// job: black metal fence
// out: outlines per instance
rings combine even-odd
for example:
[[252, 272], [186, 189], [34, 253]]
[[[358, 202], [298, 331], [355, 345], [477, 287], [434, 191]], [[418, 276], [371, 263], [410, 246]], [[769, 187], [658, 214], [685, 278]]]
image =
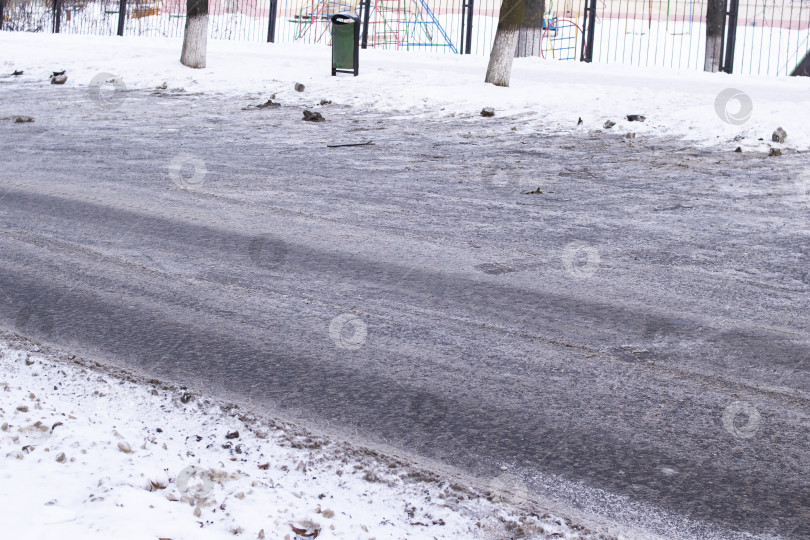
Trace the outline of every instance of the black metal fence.
[[[598, 62], [697, 70], [703, 69], [706, 46], [706, 24], [707, 0], [546, 0], [545, 22], [538, 49], [543, 58], [565, 60], [587, 59]], [[369, 47], [405, 50], [426, 50], [448, 54], [465, 53], [488, 55], [495, 35], [501, 0], [369, 0], [369, 26], [365, 37]], [[85, 34], [181, 37], [185, 22], [185, 0], [0, 0], [0, 27], [4, 30]], [[727, 32], [734, 72], [769, 75], [789, 74], [810, 48], [810, 0], [727, 0], [727, 8], [734, 7], [733, 32]], [[209, 0], [210, 37], [214, 39], [265, 41], [330, 45], [331, 39], [330, 16], [339, 12], [361, 12], [361, 0]]]
[[[593, 61], [686, 69], [703, 69], [706, 47], [706, 16], [709, 0], [631, 0], [621, 1], [597, 0], [596, 12]], [[734, 25], [726, 31], [725, 50], [730, 52], [735, 73], [778, 75], [789, 74], [810, 48], [810, 0], [728, 0], [725, 5], [729, 15], [725, 21]]]

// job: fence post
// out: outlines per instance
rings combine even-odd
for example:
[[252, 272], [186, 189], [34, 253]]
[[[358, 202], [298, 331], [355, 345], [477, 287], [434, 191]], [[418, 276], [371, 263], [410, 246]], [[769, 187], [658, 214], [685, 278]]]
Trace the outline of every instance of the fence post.
[[736, 33], [738, 16], [739, 4], [738, 0], [729, 0], [728, 9], [725, 13], [724, 23], [723, 42], [721, 45], [721, 54], [722, 64], [719, 69], [722, 71], [731, 74], [733, 69], [733, 64], [736, 42]]
[[368, 33], [370, 13], [370, 0], [362, 0], [361, 3], [361, 8], [363, 12], [363, 25], [362, 32], [361, 49], [367, 49], [368, 39]]
[[62, 0], [53, 0], [52, 13], [52, 33], [60, 33], [60, 28], [62, 9]]
[[467, 55], [471, 54], [471, 45], [473, 29], [474, 0], [467, 0], [467, 21], [465, 50]]
[[270, 0], [267, 41], [269, 43], [274, 43], [275, 39], [275, 32], [277, 13], [277, 0]]
[[127, 0], [119, 0], [119, 13], [117, 35], [120, 36], [124, 36], [124, 31], [126, 14], [127, 4]]
[[0, 0], [0, 31], [2, 31], [4, 23], [4, 14], [5, 0]]
[[461, 42], [459, 49], [462, 54], [471, 54], [471, 46], [473, 26], [474, 0], [462, 0]]
[[585, 0], [586, 6], [584, 10], [583, 21], [583, 38], [580, 61], [584, 62], [592, 62], [595, 34], [596, 10], [596, 0]]
[[465, 0], [462, 0], [461, 28], [460, 43], [459, 50], [461, 54], [465, 54], [465, 38], [466, 34], [465, 29], [467, 4]]

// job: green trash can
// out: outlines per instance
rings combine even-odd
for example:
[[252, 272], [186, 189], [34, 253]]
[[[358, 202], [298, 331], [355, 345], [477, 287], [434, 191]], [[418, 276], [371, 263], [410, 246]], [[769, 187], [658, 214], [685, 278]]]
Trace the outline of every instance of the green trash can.
[[331, 17], [332, 27], [332, 75], [335, 76], [338, 72], [347, 73], [353, 73], [355, 77], [358, 75], [360, 22], [359, 17], [345, 14], [336, 14]]

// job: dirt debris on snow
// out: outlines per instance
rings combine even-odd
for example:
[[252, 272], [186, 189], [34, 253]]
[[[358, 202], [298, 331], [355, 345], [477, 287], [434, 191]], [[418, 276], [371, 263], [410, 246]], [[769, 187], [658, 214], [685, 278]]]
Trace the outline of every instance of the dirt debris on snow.
[[50, 80], [51, 84], [57, 85], [61, 85], [65, 84], [68, 78], [64, 70], [59, 72], [55, 72], [51, 75]]
[[321, 122], [325, 121], [325, 119], [320, 112], [313, 112], [309, 110], [303, 110], [303, 120], [306, 121], [317, 122]]

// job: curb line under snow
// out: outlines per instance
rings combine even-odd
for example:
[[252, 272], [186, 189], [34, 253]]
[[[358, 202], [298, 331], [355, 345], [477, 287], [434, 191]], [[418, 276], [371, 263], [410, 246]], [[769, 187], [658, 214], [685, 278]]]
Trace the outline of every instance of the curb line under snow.
[[311, 538], [317, 535], [324, 538], [609, 538], [541, 510], [528, 511], [503, 479], [483, 491], [452, 477], [428, 471], [407, 459], [317, 436], [291, 424], [259, 417], [230, 404], [152, 379], [145, 381], [127, 371], [84, 360], [13, 335], [0, 332], [0, 474], [5, 489], [0, 493], [0, 506], [8, 516], [3, 529], [10, 539], [166, 538]]

